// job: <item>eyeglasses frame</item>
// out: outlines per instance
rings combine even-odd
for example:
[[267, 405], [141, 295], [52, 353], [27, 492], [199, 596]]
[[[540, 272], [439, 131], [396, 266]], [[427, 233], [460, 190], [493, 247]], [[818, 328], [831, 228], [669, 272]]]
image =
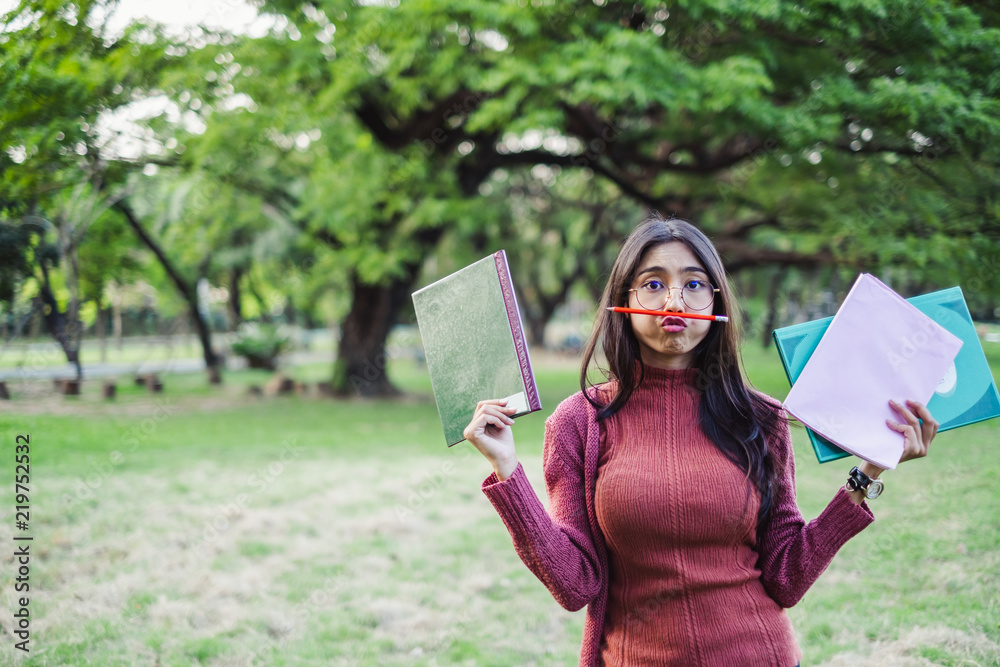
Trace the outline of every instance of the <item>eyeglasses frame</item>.
[[[696, 312], [700, 312], [712, 306], [714, 302], [715, 294], [719, 293], [720, 289], [713, 286], [705, 280], [704, 282], [712, 288], [712, 300], [709, 304], [702, 308], [698, 309], [688, 306], [684, 300], [683, 293], [683, 286], [670, 286], [666, 287], [670, 296], [672, 293], [672, 289], [681, 289], [681, 294], [680, 298], [685, 307], [687, 307]], [[627, 292], [637, 292], [641, 289], [641, 285], [639, 288], [630, 288]], [[671, 297], [669, 296], [664, 301], [663, 307]], [[637, 293], [637, 301], [642, 306], [641, 302]]]

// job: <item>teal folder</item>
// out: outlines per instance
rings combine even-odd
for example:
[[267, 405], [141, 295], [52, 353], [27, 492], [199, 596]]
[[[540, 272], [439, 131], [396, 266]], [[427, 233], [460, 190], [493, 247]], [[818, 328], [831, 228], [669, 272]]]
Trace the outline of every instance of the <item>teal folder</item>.
[[[952, 369], [940, 382], [927, 407], [940, 425], [939, 431], [945, 431], [1000, 416], [1000, 394], [979, 340], [961, 288], [958, 286], [906, 299], [918, 309], [964, 342]], [[834, 318], [830, 317], [776, 329], [772, 334], [782, 363], [791, 385], [795, 382]], [[806, 428], [815, 453], [821, 464], [849, 456], [849, 454], [821, 436]]]

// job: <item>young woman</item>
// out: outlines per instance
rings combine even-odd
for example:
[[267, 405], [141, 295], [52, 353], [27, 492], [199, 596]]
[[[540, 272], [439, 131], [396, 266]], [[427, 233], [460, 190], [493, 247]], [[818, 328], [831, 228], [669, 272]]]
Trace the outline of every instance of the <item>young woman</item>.
[[[778, 402], [752, 390], [743, 379], [738, 336], [733, 324], [737, 311], [719, 255], [707, 237], [690, 223], [653, 215], [628, 237], [613, 267], [583, 361], [580, 392], [563, 401], [547, 420], [542, 458], [550, 509], [541, 504], [517, 459], [511, 427], [513, 410], [501, 400], [482, 401], [464, 434], [495, 468], [482, 487], [510, 531], [517, 553], [561, 605], [572, 611], [587, 606], [580, 665], [795, 666], [802, 658], [784, 608], [794, 605], [830, 563], [838, 549], [875, 519], [865, 501], [868, 491], [854, 483], [837, 489], [822, 515], [807, 524], [796, 507], [791, 432]], [[892, 405], [902, 421], [886, 423], [904, 437], [904, 460], [925, 456], [938, 427], [923, 404]], [[711, 313], [730, 316], [730, 323], [608, 312], [606, 306], [626, 306], [662, 311]], [[588, 387], [587, 372], [601, 345], [608, 382]], [[854, 478], [863, 486], [883, 472], [866, 461]]]

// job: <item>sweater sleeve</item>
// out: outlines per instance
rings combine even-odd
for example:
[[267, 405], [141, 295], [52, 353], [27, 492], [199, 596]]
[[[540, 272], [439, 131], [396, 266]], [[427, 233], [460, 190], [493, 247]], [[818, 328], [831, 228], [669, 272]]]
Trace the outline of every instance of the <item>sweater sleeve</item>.
[[583, 455], [588, 431], [585, 408], [573, 396], [563, 402], [546, 422], [543, 453], [543, 468], [550, 510], [545, 509], [527, 478], [520, 463], [510, 478], [501, 482], [493, 472], [482, 484], [483, 491], [492, 503], [509, 531], [517, 554], [564, 608], [574, 612], [589, 603], [600, 593], [600, 567], [586, 507]]
[[830, 503], [815, 520], [805, 522], [796, 504], [794, 473], [794, 460], [790, 430], [786, 422], [781, 439], [774, 443], [776, 460], [782, 471], [775, 493], [770, 517], [759, 533], [759, 566], [762, 572], [763, 585], [770, 596], [782, 607], [790, 607], [796, 604], [828, 566], [837, 552], [847, 541], [875, 520], [867, 504], [855, 505], [844, 488], [839, 488]]

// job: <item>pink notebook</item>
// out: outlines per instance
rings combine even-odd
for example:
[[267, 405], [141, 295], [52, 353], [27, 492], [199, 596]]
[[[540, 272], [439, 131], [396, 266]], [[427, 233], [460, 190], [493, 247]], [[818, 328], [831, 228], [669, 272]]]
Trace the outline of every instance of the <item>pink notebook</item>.
[[804, 424], [845, 450], [883, 468], [895, 469], [903, 453], [904, 435], [887, 427], [885, 420], [903, 421], [887, 402], [891, 398], [901, 403], [910, 398], [926, 405], [957, 355], [963, 341], [935, 322], [870, 274], [861, 273], [784, 401], [785, 409]]

